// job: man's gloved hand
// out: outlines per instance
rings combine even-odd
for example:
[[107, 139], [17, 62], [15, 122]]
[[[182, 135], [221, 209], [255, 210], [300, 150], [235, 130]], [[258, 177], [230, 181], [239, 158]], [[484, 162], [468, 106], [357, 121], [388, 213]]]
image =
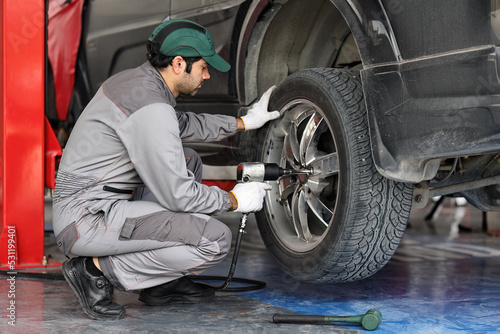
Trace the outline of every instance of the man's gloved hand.
[[231, 192], [236, 199], [238, 204], [237, 208], [233, 211], [238, 212], [247, 213], [261, 210], [263, 205], [263, 199], [265, 195], [266, 191], [272, 189], [272, 185], [266, 183], [256, 182], [251, 182], [249, 183], [239, 183], [235, 186]]
[[279, 111], [268, 111], [268, 106], [270, 97], [276, 86], [273, 86], [264, 93], [259, 101], [255, 103], [245, 116], [242, 116], [241, 119], [243, 122], [246, 130], [250, 130], [257, 129], [263, 126], [267, 122], [274, 119], [278, 118], [280, 115]]

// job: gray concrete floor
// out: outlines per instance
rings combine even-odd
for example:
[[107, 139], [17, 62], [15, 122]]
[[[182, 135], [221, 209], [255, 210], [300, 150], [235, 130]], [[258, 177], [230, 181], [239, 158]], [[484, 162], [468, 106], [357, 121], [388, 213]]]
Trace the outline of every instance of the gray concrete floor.
[[[9, 291], [11, 284], [7, 276], [0, 276], [0, 333], [241, 333], [349, 333], [366, 332], [359, 325], [345, 324], [309, 325], [274, 324], [271, 317], [275, 313], [290, 313], [336, 315], [361, 314], [370, 308], [377, 308], [383, 312], [383, 321], [375, 333], [487, 333], [500, 331], [500, 312], [498, 306], [500, 291], [500, 238], [495, 236], [500, 224], [499, 216], [492, 214], [487, 217], [488, 229], [483, 231], [483, 217], [480, 211], [468, 205], [457, 205], [453, 199], [447, 198], [429, 221], [425, 219], [432, 206], [412, 211], [410, 223], [400, 246], [391, 260], [379, 273], [362, 281], [339, 284], [313, 284], [296, 281], [282, 272], [268, 254], [260, 238], [253, 215], [249, 219], [235, 276], [266, 281], [267, 285], [263, 290], [241, 293], [217, 292], [214, 302], [199, 304], [178, 304], [165, 307], [148, 307], [137, 300], [138, 293], [125, 294], [116, 290], [115, 301], [126, 306], [127, 314], [124, 320], [104, 322], [93, 321], [83, 313], [73, 292], [61, 277], [60, 269], [30, 271], [36, 274], [43, 272], [51, 274], [39, 278], [15, 276], [15, 326], [9, 325]], [[65, 260], [54, 244], [53, 237], [47, 236], [46, 253], [54, 260]], [[207, 275], [227, 275], [231, 259], [229, 255], [224, 262], [208, 271]], [[239, 214], [231, 213], [220, 217], [235, 233], [239, 222]]]

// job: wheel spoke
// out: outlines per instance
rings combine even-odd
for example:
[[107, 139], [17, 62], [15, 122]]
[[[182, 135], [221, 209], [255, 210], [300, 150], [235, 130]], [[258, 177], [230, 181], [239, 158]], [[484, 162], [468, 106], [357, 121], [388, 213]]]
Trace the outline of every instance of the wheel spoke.
[[323, 178], [315, 177], [309, 177], [307, 184], [310, 191], [318, 197], [325, 187], [329, 186], [331, 182], [330, 181]]
[[307, 199], [306, 199], [308, 206], [324, 227], [328, 227], [330, 221], [333, 215], [333, 212], [321, 201], [319, 197], [315, 195], [312, 191], [306, 191], [305, 189], [304, 193], [307, 193]]
[[308, 209], [307, 200], [305, 195], [301, 188], [297, 188], [293, 196], [292, 203], [292, 212], [293, 220], [296, 232], [298, 236], [307, 242], [313, 241], [313, 237], [309, 229], [308, 223], [308, 219], [307, 215]]
[[300, 153], [300, 161], [303, 166], [308, 166], [311, 162], [315, 160], [318, 153], [317, 147], [317, 143], [319, 136], [322, 132], [323, 128], [323, 118], [318, 113], [314, 113], [310, 118], [306, 126], [299, 145]]
[[329, 154], [327, 154], [316, 158], [310, 165], [314, 171], [314, 176], [318, 176], [325, 177], [333, 175], [338, 174], [339, 170], [339, 164], [337, 151]]
[[305, 105], [300, 103], [300, 100], [289, 105], [282, 114], [281, 118], [277, 124], [271, 129], [273, 136], [278, 138], [282, 138], [290, 132], [290, 124], [295, 123], [301, 123], [297, 122], [304, 114], [307, 115], [311, 110], [311, 106]]
[[287, 201], [288, 197], [292, 194], [296, 192], [297, 188], [300, 186], [300, 182], [293, 176], [284, 176], [279, 179], [279, 184], [280, 200], [283, 202]]
[[294, 167], [296, 166], [299, 159], [299, 146], [297, 138], [297, 129], [296, 124], [292, 123], [288, 132], [285, 137], [284, 142], [284, 146], [283, 150], [284, 156], [287, 162]]

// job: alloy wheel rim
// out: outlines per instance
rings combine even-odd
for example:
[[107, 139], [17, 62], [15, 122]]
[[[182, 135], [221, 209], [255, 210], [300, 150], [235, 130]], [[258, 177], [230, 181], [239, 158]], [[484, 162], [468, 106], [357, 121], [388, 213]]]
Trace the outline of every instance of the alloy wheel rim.
[[339, 165], [337, 151], [333, 134], [323, 111], [314, 102], [303, 99], [296, 99], [285, 105], [280, 111], [283, 116], [275, 121], [266, 141], [268, 144], [265, 162], [276, 163], [284, 168], [304, 170], [313, 169], [313, 175], [287, 175], [280, 178], [273, 186], [273, 190], [266, 195], [266, 207], [269, 213], [270, 222], [276, 235], [283, 245], [293, 252], [305, 252], [314, 248], [324, 239], [332, 225], [338, 195], [339, 171]]

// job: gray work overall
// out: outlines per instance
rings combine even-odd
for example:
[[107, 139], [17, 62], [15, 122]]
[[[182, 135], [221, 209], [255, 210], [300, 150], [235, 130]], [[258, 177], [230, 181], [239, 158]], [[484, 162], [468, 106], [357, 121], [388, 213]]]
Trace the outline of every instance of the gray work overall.
[[233, 117], [218, 115], [198, 115], [190, 113], [179, 113], [174, 110], [175, 100], [160, 75], [148, 62], [140, 67], [117, 74], [106, 81], [81, 115], [65, 148], [58, 172], [53, 206], [54, 228], [58, 245], [64, 253], [80, 256], [97, 257], [104, 274], [114, 286], [124, 290], [138, 290], [158, 285], [178, 278], [188, 273], [198, 274], [222, 260], [230, 250], [231, 232], [223, 223], [211, 217], [229, 210], [229, 198], [226, 192], [216, 187], [201, 185], [201, 160], [195, 152], [182, 147], [184, 141], [215, 140], [236, 133], [236, 121]]

